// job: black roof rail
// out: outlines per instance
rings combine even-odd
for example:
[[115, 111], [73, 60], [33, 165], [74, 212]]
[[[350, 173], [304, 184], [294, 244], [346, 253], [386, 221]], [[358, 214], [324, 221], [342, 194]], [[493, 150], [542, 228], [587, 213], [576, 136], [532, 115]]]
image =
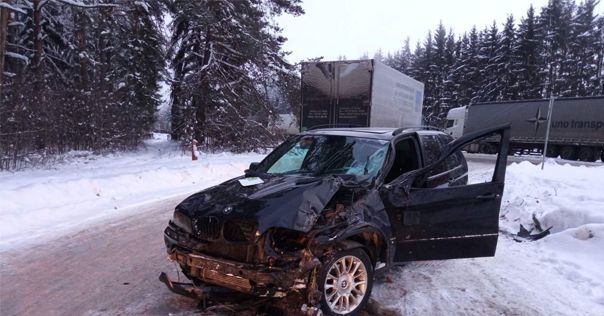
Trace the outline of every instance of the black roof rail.
[[400, 134], [405, 131], [409, 130], [431, 130], [442, 131], [443, 129], [438, 127], [425, 125], [424, 126], [406, 127], [402, 127], [397, 129], [392, 132], [392, 135], [395, 136]]
[[326, 124], [316, 125], [309, 128], [306, 130], [312, 130], [324, 128], [346, 128], [363, 127], [365, 127], [359, 124], [349, 123], [345, 123], [347, 124]]

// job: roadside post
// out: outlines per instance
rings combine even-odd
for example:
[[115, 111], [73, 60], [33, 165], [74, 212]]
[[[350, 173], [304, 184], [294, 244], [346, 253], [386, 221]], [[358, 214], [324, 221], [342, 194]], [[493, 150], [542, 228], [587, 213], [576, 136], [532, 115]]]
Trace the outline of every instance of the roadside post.
[[542, 162], [541, 169], [542, 170], [544, 169], [544, 165], [546, 157], [547, 150], [549, 138], [550, 129], [551, 125], [551, 119], [554, 103], [555, 97], [550, 95], [550, 99], [548, 107], [547, 123], [547, 127], [546, 132], [544, 145]]
[[192, 152], [192, 160], [194, 161], [198, 159], [197, 152], [197, 141], [193, 139], [191, 148]]

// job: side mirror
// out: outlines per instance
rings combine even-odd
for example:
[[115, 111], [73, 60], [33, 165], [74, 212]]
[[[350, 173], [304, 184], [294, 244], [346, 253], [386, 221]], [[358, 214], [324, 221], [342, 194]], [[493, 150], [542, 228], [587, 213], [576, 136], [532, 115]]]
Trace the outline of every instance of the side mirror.
[[247, 168], [244, 172], [245, 175], [248, 176], [256, 176], [256, 174], [255, 173], [260, 163], [258, 162], [251, 162], [248, 170]]

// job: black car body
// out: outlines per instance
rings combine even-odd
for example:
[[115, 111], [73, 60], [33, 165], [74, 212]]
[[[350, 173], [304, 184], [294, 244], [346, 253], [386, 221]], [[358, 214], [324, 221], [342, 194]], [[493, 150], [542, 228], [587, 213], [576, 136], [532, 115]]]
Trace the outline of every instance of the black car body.
[[[192, 280], [221, 286], [258, 296], [279, 297], [293, 291], [304, 293], [310, 305], [319, 305], [328, 314], [355, 314], [365, 304], [370, 294], [373, 272], [406, 261], [493, 256], [497, 245], [499, 208], [503, 191], [509, 136], [509, 126], [499, 126], [455, 140], [439, 131], [411, 129], [403, 130], [369, 128], [312, 130], [291, 138], [278, 147], [261, 162], [252, 164], [246, 174], [192, 195], [178, 205], [164, 235], [168, 253]], [[486, 138], [499, 139], [499, 154], [491, 181], [468, 185], [467, 164], [460, 150], [469, 143]]]

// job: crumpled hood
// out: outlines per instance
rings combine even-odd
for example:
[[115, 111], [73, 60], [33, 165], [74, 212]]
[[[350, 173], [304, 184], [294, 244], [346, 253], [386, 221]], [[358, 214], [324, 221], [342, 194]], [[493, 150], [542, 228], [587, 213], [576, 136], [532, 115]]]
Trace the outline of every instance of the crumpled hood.
[[320, 178], [297, 175], [283, 175], [263, 178], [264, 183], [250, 186], [242, 186], [238, 180], [245, 177], [235, 178], [221, 184], [199, 192], [187, 198], [178, 205], [176, 209], [192, 218], [207, 216], [213, 216], [223, 219], [240, 219], [257, 222], [261, 233], [272, 227], [281, 227], [306, 232], [310, 231], [323, 209], [342, 185], [341, 179], [333, 176]]

